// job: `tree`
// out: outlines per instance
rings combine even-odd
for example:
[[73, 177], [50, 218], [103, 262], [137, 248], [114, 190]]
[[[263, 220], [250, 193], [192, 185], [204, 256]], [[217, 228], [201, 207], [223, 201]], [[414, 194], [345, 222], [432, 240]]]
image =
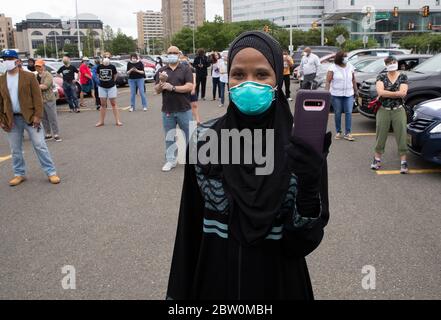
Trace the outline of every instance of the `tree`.
[[63, 48], [63, 53], [66, 54], [70, 55], [72, 57], [77, 57], [79, 56], [78, 47], [76, 44], [65, 44]]
[[136, 51], [137, 46], [135, 40], [131, 37], [126, 35], [120, 30], [119, 29], [116, 36], [111, 42], [111, 50], [112, 54], [116, 55], [121, 54], [127, 54]]
[[105, 25], [103, 29], [102, 37], [102, 41], [104, 45], [104, 51], [108, 51], [111, 50], [112, 42], [115, 38], [115, 35], [113, 30], [109, 25]]
[[338, 25], [335, 25], [331, 28], [326, 28], [325, 31], [325, 38], [328, 40], [327, 45], [332, 46], [337, 46], [341, 47], [336, 40], [338, 36], [343, 35], [346, 39], [350, 39], [350, 34], [348, 29], [343, 25], [342, 25], [336, 24]]

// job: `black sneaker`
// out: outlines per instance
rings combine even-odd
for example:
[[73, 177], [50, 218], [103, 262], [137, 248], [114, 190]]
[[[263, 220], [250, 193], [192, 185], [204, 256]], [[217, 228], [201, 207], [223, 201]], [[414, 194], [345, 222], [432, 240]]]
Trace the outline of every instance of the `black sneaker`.
[[408, 174], [409, 172], [409, 170], [407, 162], [402, 162], [404, 163], [401, 163], [400, 173], [403, 174]]
[[52, 135], [46, 135], [45, 138], [45, 140], [51, 140], [53, 138]]
[[371, 165], [371, 169], [374, 170], [379, 170], [381, 167], [381, 160], [379, 160], [375, 159], [375, 156]]
[[62, 140], [57, 134], [55, 137], [54, 135], [54, 140], [57, 142], [61, 142]]

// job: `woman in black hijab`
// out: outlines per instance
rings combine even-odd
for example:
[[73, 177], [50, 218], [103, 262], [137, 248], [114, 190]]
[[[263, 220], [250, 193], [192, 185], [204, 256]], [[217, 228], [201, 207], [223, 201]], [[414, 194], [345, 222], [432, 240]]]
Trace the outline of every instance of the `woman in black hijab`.
[[[210, 139], [199, 138], [211, 129], [217, 133], [219, 154], [218, 159], [208, 164], [199, 163], [186, 165], [177, 232], [167, 294], [167, 299], [314, 299], [305, 259], [320, 243], [329, 217], [328, 204], [326, 157], [330, 146], [330, 134], [326, 135], [325, 150], [319, 155], [311, 147], [291, 135], [293, 118], [287, 101], [282, 91], [283, 73], [283, 56], [279, 43], [265, 33], [256, 31], [243, 33], [231, 45], [228, 58], [229, 84], [231, 102], [225, 115], [198, 128], [199, 141], [196, 150], [215, 142]], [[266, 149], [266, 135], [274, 132], [274, 168], [270, 174], [257, 175], [255, 170], [262, 166], [254, 158], [250, 165], [244, 160], [247, 147]], [[243, 139], [239, 150], [230, 150], [229, 163], [233, 155], [239, 154], [241, 164], [225, 164], [221, 157], [222, 133], [224, 129], [251, 130], [253, 139]], [[257, 145], [254, 129], [261, 129], [263, 133], [262, 145]]]

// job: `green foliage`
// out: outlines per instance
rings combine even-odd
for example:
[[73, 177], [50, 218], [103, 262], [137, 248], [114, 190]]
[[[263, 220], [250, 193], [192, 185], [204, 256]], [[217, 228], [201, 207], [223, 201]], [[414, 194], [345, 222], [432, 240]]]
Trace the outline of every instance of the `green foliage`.
[[136, 51], [136, 44], [135, 40], [131, 37], [126, 35], [120, 30], [118, 30], [118, 31], [115, 38], [111, 41], [111, 53], [114, 55], [125, 54], [129, 54]]
[[[343, 49], [348, 52], [354, 50], [359, 49], [363, 49], [364, 47], [363, 40], [361, 39], [357, 39], [359, 40], [347, 40], [343, 45]], [[369, 38], [367, 45], [366, 43], [366, 48], [373, 48], [378, 47], [378, 43], [372, 38]]]
[[441, 50], [441, 35], [435, 34], [421, 34], [417, 35], [414, 35], [401, 38], [398, 42], [402, 48], [409, 49], [413, 49], [415, 53], [438, 52]]
[[[269, 26], [269, 33], [278, 40], [283, 49], [287, 49], [289, 45], [289, 30], [281, 27], [268, 20], [257, 20], [228, 23], [224, 23], [222, 17], [216, 16], [213, 22], [206, 22], [195, 30], [195, 48], [204, 48], [208, 51], [221, 51], [229, 47], [229, 45], [237, 36], [246, 31], [255, 30], [263, 30], [265, 26]], [[321, 29], [312, 29], [308, 31], [304, 31], [297, 29], [293, 29], [293, 46], [295, 48], [301, 45], [321, 45]], [[193, 50], [193, 29], [186, 27], [172, 37], [172, 44], [178, 46], [184, 53], [191, 53]], [[343, 35], [346, 39], [350, 38], [349, 32], [345, 26], [341, 25], [336, 25], [332, 28], [325, 29], [325, 36], [328, 40], [328, 45], [336, 45], [336, 39], [339, 35]]]
[[76, 44], [65, 44], [63, 49], [63, 53], [65, 54], [69, 54], [72, 57], [79, 57], [78, 48]]

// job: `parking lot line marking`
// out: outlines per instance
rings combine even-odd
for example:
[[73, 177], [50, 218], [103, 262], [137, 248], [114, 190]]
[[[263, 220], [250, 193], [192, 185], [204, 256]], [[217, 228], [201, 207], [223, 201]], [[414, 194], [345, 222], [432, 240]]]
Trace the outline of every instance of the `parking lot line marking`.
[[7, 155], [9, 156], [0, 157], [0, 163], [8, 160], [12, 158], [12, 156], [11, 155]]
[[376, 136], [376, 133], [352, 133], [352, 136], [356, 137], [369, 136]]
[[[441, 173], [441, 169], [410, 169], [409, 172], [409, 174], [430, 174]], [[376, 171], [377, 175], [398, 175], [400, 174], [400, 170], [380, 170]]]

